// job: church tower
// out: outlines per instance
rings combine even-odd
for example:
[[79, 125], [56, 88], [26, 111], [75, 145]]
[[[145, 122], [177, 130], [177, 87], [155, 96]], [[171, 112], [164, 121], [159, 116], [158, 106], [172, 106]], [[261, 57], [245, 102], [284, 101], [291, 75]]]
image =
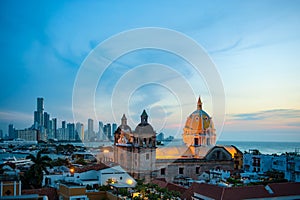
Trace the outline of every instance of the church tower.
[[186, 121], [185, 126], [183, 130], [183, 139], [184, 143], [188, 146], [196, 147], [201, 146], [211, 146], [215, 145], [216, 141], [216, 135], [214, 125], [211, 117], [203, 110], [201, 98], [199, 96], [197, 103], [197, 108], [194, 112], [190, 114]]
[[121, 120], [121, 124], [118, 128], [115, 134], [114, 151], [114, 158], [115, 162], [119, 164], [136, 179], [145, 179], [146, 182], [150, 182], [153, 176], [152, 174], [155, 169], [156, 155], [156, 134], [152, 126], [148, 122], [148, 116], [145, 110], [141, 113], [141, 120], [133, 132], [127, 124], [127, 120], [124, 114]]

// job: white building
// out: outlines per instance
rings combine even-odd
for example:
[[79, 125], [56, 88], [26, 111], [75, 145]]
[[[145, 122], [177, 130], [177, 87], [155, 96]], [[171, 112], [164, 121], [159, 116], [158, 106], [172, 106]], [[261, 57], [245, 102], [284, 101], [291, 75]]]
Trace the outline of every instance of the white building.
[[300, 154], [296, 152], [294, 153], [283, 154], [279, 156], [280, 155], [273, 155], [259, 154], [257, 150], [254, 150], [249, 153], [244, 154], [243, 161], [243, 168], [245, 172], [256, 172], [254, 173], [262, 174], [268, 171], [272, 171], [273, 170], [284, 173], [284, 178], [290, 181], [296, 182], [300, 182]]
[[250, 153], [245, 153], [243, 156], [243, 168], [245, 172], [256, 172], [260, 174], [262, 174], [270, 170], [272, 165], [272, 157], [271, 155], [261, 154], [257, 151], [259, 150], [250, 150]]
[[73, 182], [85, 186], [89, 185], [92, 187], [96, 185], [107, 185], [108, 181], [112, 183], [117, 183], [125, 185], [128, 185], [128, 187], [135, 187], [136, 182], [123, 168], [118, 165], [117, 166], [109, 167], [103, 164], [96, 164], [98, 165], [89, 166], [81, 168], [75, 169], [75, 171], [69, 170], [61, 170], [61, 172], [48, 175], [44, 175], [43, 186], [49, 186], [57, 188], [59, 187], [59, 182], [63, 181], [68, 182]]

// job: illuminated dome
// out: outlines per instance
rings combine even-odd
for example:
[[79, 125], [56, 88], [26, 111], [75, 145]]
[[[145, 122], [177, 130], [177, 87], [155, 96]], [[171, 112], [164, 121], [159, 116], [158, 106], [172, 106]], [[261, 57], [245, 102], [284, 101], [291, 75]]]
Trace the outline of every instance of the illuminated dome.
[[137, 126], [134, 132], [134, 133], [136, 136], [137, 137], [148, 137], [148, 138], [156, 135], [156, 134], [153, 128], [148, 122], [147, 119], [148, 121], [148, 116], [145, 110], [143, 110], [143, 112], [141, 116], [141, 121]]
[[197, 104], [197, 110], [190, 114], [186, 121], [184, 129], [183, 138], [184, 143], [189, 146], [206, 146], [215, 145], [215, 139], [216, 137], [215, 130], [213, 122], [211, 118], [202, 108], [202, 103], [200, 97], [199, 98]]

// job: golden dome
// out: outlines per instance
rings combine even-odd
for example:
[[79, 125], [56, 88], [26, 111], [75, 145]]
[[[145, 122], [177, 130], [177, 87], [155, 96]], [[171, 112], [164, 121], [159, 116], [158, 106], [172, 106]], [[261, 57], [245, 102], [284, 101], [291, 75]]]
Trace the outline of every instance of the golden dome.
[[197, 104], [197, 110], [190, 114], [187, 119], [183, 131], [184, 131], [183, 135], [183, 139], [185, 143], [189, 146], [191, 145], [195, 146], [210, 145], [214, 145], [215, 143], [215, 130], [213, 122], [211, 118], [202, 108], [202, 103], [200, 97], [199, 98]]

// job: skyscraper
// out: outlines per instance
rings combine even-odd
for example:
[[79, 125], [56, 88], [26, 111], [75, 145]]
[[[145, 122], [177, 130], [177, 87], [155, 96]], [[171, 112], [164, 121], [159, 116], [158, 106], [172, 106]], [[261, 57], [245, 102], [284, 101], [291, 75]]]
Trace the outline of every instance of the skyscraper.
[[56, 118], [52, 118], [52, 129], [54, 138], [58, 139], [57, 138], [57, 119]]
[[9, 124], [8, 130], [9, 138], [12, 139], [16, 138], [16, 132], [14, 127], [13, 124]]
[[66, 121], [62, 121], [62, 129], [66, 129]]
[[43, 104], [43, 98], [39, 97], [41, 98], [37, 98], [37, 109], [34, 113], [34, 124], [36, 128], [37, 128], [44, 125], [43, 116], [44, 105]]
[[[114, 134], [117, 129], [117, 125], [118, 124], [114, 123], [112, 125], [112, 132], [110, 133]], [[114, 137], [112, 136], [111, 136], [110, 140]]]
[[76, 124], [76, 134], [75, 139], [78, 140], [84, 141], [85, 137], [84, 139], [84, 125], [82, 123], [78, 122]]
[[67, 131], [68, 139], [71, 141], [75, 141], [75, 127], [74, 123], [68, 123], [67, 126]]
[[106, 137], [105, 139], [111, 140], [111, 125], [112, 124], [108, 123], [104, 126], [104, 133]]
[[50, 115], [46, 112], [44, 112], [44, 126], [46, 129], [50, 129], [49, 125]]
[[93, 120], [92, 119], [88, 119], [88, 140], [91, 141], [94, 137], [94, 129]]
[[104, 140], [105, 136], [104, 138], [103, 126], [103, 122], [101, 121], [99, 121], [99, 126], [98, 135], [97, 139], [102, 140]]

